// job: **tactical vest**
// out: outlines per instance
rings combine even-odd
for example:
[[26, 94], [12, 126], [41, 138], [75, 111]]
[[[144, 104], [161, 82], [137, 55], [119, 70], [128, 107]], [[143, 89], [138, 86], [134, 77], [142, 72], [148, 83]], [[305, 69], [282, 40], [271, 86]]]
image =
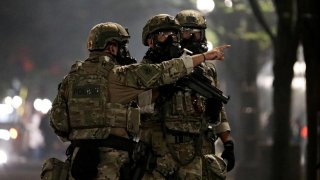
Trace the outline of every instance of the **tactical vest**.
[[[130, 107], [117, 103], [110, 103], [109, 97], [108, 76], [114, 65], [107, 56], [94, 59], [89, 59], [83, 62], [78, 61], [72, 66], [71, 70], [64, 80], [61, 86], [67, 88], [59, 90], [58, 95], [59, 96], [60, 91], [66, 91], [67, 96], [65, 102], [56, 102], [57, 105], [52, 107], [51, 114], [51, 122], [58, 131], [68, 131], [64, 134], [68, 134], [66, 138], [69, 140], [86, 139], [104, 139], [108, 137], [112, 128], [124, 128], [133, 133], [137, 133], [140, 124], [139, 111], [139, 107]], [[63, 118], [64, 122], [60, 119], [57, 119], [62, 116], [68, 116]]]
[[[161, 99], [159, 104], [155, 106], [156, 110], [156, 115], [151, 116], [157, 120], [155, 121], [161, 121], [169, 131], [180, 133], [185, 133], [200, 134], [203, 130], [207, 129], [208, 124], [207, 119], [204, 112], [206, 104], [204, 97], [196, 93], [187, 87], [182, 87], [170, 85], [160, 88]], [[211, 79], [215, 86], [216, 80], [215, 82], [216, 72], [214, 67], [209, 67], [203, 64], [201, 68], [205, 68], [206, 76]]]

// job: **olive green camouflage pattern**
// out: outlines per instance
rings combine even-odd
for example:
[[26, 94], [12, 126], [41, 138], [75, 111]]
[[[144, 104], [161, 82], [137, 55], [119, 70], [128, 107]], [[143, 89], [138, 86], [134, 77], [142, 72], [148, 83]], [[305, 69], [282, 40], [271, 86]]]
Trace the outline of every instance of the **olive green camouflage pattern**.
[[64, 162], [58, 159], [54, 158], [50, 158], [46, 160], [45, 161], [42, 166], [41, 176], [41, 180], [67, 180], [70, 164], [68, 161]]
[[[207, 129], [207, 125], [206, 118], [204, 115], [205, 103], [205, 98], [200, 95], [196, 95], [192, 94], [192, 90], [186, 87], [183, 87], [183, 91], [179, 91], [175, 92], [171, 98], [164, 102], [162, 106], [163, 110], [162, 111], [163, 115], [161, 117], [166, 127], [170, 130], [177, 132], [183, 133], [200, 134], [202, 131]], [[209, 67], [203, 63], [202, 66], [206, 71], [205, 76], [212, 81], [212, 85], [216, 87], [216, 80], [214, 77], [215, 70], [213, 66]], [[221, 122], [221, 118], [219, 121]]]
[[[71, 139], [93, 139], [102, 138], [104, 137], [89, 137], [92, 136], [96, 136], [96, 134], [89, 134], [85, 135], [86, 137], [81, 136], [83, 133], [77, 133], [77, 130], [83, 130], [97, 128], [110, 127], [114, 126], [113, 122], [108, 118], [106, 112], [106, 108], [107, 110], [111, 109], [107, 107], [107, 102], [109, 102], [109, 96], [107, 86], [104, 85], [108, 83], [107, 76], [109, 72], [113, 66], [107, 66], [103, 65], [104, 61], [99, 60], [95, 59], [96, 60], [85, 61], [82, 63], [77, 63], [77, 67], [72, 68], [66, 79], [68, 86], [68, 112], [70, 120], [71, 132]], [[105, 139], [108, 135], [106, 133]], [[125, 127], [124, 125], [121, 126]]]
[[[194, 179], [215, 179], [222, 175], [213, 173], [221, 173], [214, 168], [216, 168], [215, 161], [212, 164], [212, 159], [208, 158], [204, 158], [206, 154], [214, 154], [214, 143], [203, 136], [202, 142], [191, 136], [187, 142], [177, 143], [175, 136], [171, 135], [171, 132], [186, 134], [190, 134], [196, 137], [202, 137], [202, 133], [207, 130], [207, 125], [208, 125], [204, 116], [204, 112], [194, 107], [201, 107], [204, 111], [205, 103], [205, 98], [199, 95], [195, 96], [188, 87], [180, 87], [181, 90], [176, 92], [161, 105], [162, 110], [160, 111], [156, 109], [153, 114], [144, 114], [142, 121], [141, 133], [140, 135], [142, 140], [151, 144], [153, 149], [158, 156], [157, 163], [157, 167], [155, 171], [149, 174], [147, 179], [151, 179], [159, 174], [166, 175], [173, 175], [178, 176], [184, 179], [183, 174], [189, 173], [188, 176]], [[217, 86], [217, 80], [215, 66], [211, 63], [204, 63], [200, 66], [205, 69], [205, 76], [212, 81], [212, 86]], [[226, 117], [224, 109], [222, 109], [220, 113], [220, 123], [212, 127], [212, 133], [222, 132], [230, 130]], [[161, 128], [161, 122], [163, 122], [168, 132], [163, 132]], [[145, 63], [150, 61], [144, 59]]]
[[129, 34], [127, 30], [119, 24], [111, 22], [105, 22], [107, 23], [102, 23], [98, 24], [91, 29], [89, 35], [87, 45], [88, 50], [92, 51], [93, 50], [101, 50], [105, 48], [107, 44], [107, 42], [114, 40], [119, 42], [126, 41], [130, 38]]
[[[156, 88], [161, 85], [170, 84], [175, 82], [184, 75], [188, 73], [185, 66], [182, 62], [180, 58], [177, 58], [172, 60], [163, 62], [159, 64], [134, 64], [127, 66], [122, 66], [124, 67], [119, 66], [113, 69], [113, 73], [117, 75], [119, 82], [125, 84], [129, 87], [134, 87], [140, 89], [152, 88]], [[190, 56], [187, 58], [191, 58]]]
[[59, 91], [57, 95], [52, 104], [52, 107], [49, 112], [50, 121], [49, 122], [54, 131], [62, 141], [67, 142], [70, 129], [69, 122], [69, 118], [67, 110], [67, 101], [63, 94], [65, 94], [65, 88], [62, 88], [60, 82], [59, 87]]
[[[152, 127], [142, 130], [144, 139], [143, 140], [151, 144], [153, 150], [156, 154], [157, 158], [156, 167], [152, 172], [146, 172], [142, 180], [161, 179], [166, 179], [170, 177], [174, 177], [178, 179], [201, 179], [202, 175], [202, 158], [199, 156], [194, 156], [195, 150], [194, 144], [192, 141], [178, 144], [175, 144], [174, 141], [175, 137], [169, 134], [165, 138], [163, 135], [160, 124], [155, 124]], [[171, 153], [169, 147], [174, 149], [175, 154], [174, 155], [178, 157], [183, 161], [187, 161], [191, 163], [181, 165], [175, 158]]]
[[[62, 130], [68, 129], [69, 133], [68, 138], [72, 140], [79, 139], [100, 139], [107, 138], [112, 127], [126, 127], [126, 108], [120, 106], [112, 107], [116, 104], [109, 104], [109, 96], [106, 84], [108, 83], [107, 76], [114, 65], [107, 65], [103, 59], [94, 59], [83, 62], [78, 61], [72, 66], [68, 76], [65, 77], [60, 88], [62, 92], [65, 92], [67, 96], [65, 96], [68, 108], [64, 106], [58, 107], [56, 104], [52, 110], [51, 117], [53, 125], [61, 123], [59, 112], [68, 113], [68, 120], [66, 124], [70, 127], [63, 127]], [[60, 102], [56, 102], [59, 104], [64, 104]], [[56, 113], [58, 117], [55, 117]]]
[[177, 30], [179, 31], [181, 27], [180, 26], [178, 21], [172, 16], [168, 14], [160, 14], [150, 18], [145, 25], [143, 29], [142, 36], [142, 41], [145, 46], [148, 46], [147, 41], [147, 40], [151, 34], [157, 32], [155, 31], [164, 30]]
[[[139, 131], [139, 117], [140, 115], [139, 108], [130, 107], [130, 102], [142, 92], [166, 84], [170, 84], [175, 82], [180, 78], [190, 73], [193, 68], [193, 61], [190, 56], [168, 61], [158, 64], [142, 65], [136, 64], [124, 66], [119, 66], [113, 56], [109, 56], [106, 52], [96, 50], [104, 47], [108, 42], [113, 40], [120, 41], [126, 40], [129, 36], [121, 26], [114, 23], [103, 23], [93, 28], [89, 37], [88, 48], [91, 52], [89, 58], [84, 61], [77, 61], [71, 68], [70, 72], [65, 77], [59, 86], [57, 95], [54, 101], [50, 114], [50, 123], [57, 135], [66, 141], [96, 139], [106, 139], [113, 129], [114, 135], [125, 137], [130, 133]], [[98, 170], [97, 179], [119, 179], [120, 166], [129, 161], [128, 152], [104, 147], [99, 147], [100, 158], [101, 160], [98, 165]], [[79, 148], [77, 146], [72, 153], [71, 160], [71, 164], [73, 163]], [[95, 38], [104, 39], [101, 42]], [[70, 174], [68, 179], [73, 179]], [[117, 129], [120, 133], [116, 134]], [[115, 34], [108, 36], [107, 34]]]
[[[128, 117], [128, 107], [119, 103], [109, 103], [111, 89], [109, 89], [107, 75], [112, 74], [116, 77], [115, 81], [123, 86], [120, 87], [125, 90], [129, 87], [140, 89], [144, 89], [157, 87], [161, 85], [172, 83], [176, 81], [188, 72], [183, 59], [179, 59], [163, 62], [160, 64], [145, 64], [141, 65], [135, 64], [127, 66], [114, 66], [109, 57], [105, 56], [101, 56], [98, 58], [89, 59], [83, 62], [78, 61], [72, 67], [69, 73], [62, 82], [50, 113], [50, 122], [57, 135], [66, 140], [85, 139], [103, 139], [108, 137], [111, 127], [126, 128], [129, 132], [138, 131], [138, 129], [135, 125], [141, 123], [134, 117], [138, 117], [137, 113], [131, 113]], [[119, 89], [113, 93], [119, 93]]]
[[203, 174], [203, 180], [224, 180], [226, 179], [227, 169], [227, 165], [224, 160], [220, 157], [213, 154], [206, 154], [208, 155], [204, 155]]
[[179, 22], [182, 27], [195, 28], [202, 29], [206, 29], [207, 27], [206, 20], [204, 16], [198, 11], [194, 10], [183, 10], [177, 14], [176, 17], [176, 18]]

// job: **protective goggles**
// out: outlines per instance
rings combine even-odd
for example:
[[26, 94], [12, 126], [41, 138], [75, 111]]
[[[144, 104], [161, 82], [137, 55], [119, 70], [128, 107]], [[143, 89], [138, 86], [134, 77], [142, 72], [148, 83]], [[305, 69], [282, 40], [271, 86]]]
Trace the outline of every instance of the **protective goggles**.
[[202, 30], [201, 29], [191, 28], [184, 28], [184, 27], [181, 29], [182, 33], [182, 38], [184, 39], [188, 39], [193, 36], [195, 40], [202, 40], [203, 38], [202, 34]]
[[182, 27], [181, 30], [183, 32], [193, 34], [191, 33], [201, 32], [201, 29], [194, 28], [190, 28]]
[[159, 33], [158, 31], [158, 35], [157, 33], [158, 37], [162, 37], [167, 38], [169, 36], [177, 36], [178, 35], [177, 32], [171, 31], [160, 31]]
[[160, 32], [156, 33], [157, 38], [160, 40], [164, 40], [168, 38], [170, 35], [173, 39], [173, 40], [177, 41], [180, 40], [180, 34], [175, 31], [158, 31]]

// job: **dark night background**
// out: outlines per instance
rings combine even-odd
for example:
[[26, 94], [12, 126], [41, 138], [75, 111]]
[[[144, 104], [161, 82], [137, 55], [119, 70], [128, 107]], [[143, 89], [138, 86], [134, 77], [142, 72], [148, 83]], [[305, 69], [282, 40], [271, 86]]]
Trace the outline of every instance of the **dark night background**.
[[[215, 0], [215, 9], [205, 15], [208, 23], [207, 38], [213, 45], [232, 44], [231, 48], [226, 51], [226, 59], [222, 62], [216, 62], [220, 88], [232, 98], [226, 107], [235, 143], [237, 163], [235, 169], [228, 175], [228, 179], [243, 180], [291, 179], [306, 180], [319, 179], [317, 165], [319, 157], [319, 135], [320, 109], [319, 62], [319, 14], [317, 10], [319, 3], [315, 0], [285, 0], [281, 1], [271, 0]], [[141, 43], [142, 28], [151, 16], [161, 13], [175, 14], [184, 9], [197, 9], [195, 0], [78, 0], [22, 0], [18, 1], [1, 0], [0, 5], [0, 78], [0, 95], [1, 101], [7, 96], [24, 95], [24, 104], [17, 112], [16, 120], [24, 125], [29, 123], [32, 115], [36, 114], [31, 105], [36, 98], [47, 98], [52, 101], [57, 92], [57, 86], [75, 60], [84, 60], [87, 56], [86, 41], [90, 30], [95, 24], [108, 21], [116, 22], [128, 28], [131, 36], [129, 47], [132, 56], [141, 59], [148, 48]], [[42, 161], [51, 156], [63, 157], [64, 145], [56, 139], [46, 123], [42, 128], [44, 137], [49, 137], [57, 151], [44, 155], [39, 159], [32, 159], [30, 152], [26, 150], [20, 153], [25, 158], [21, 163], [0, 167], [0, 179], [39, 179]], [[293, 71], [295, 62], [302, 64], [302, 72], [297, 73]], [[227, 7], [225, 2], [233, 2], [233, 7]], [[48, 122], [45, 114], [40, 121]], [[23, 144], [24, 137], [19, 141]]]

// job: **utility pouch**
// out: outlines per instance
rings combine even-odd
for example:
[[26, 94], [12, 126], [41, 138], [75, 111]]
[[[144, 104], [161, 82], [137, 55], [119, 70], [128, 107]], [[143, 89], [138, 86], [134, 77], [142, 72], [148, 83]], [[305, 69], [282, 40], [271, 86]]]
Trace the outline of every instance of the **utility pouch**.
[[141, 125], [140, 118], [140, 108], [136, 102], [132, 101], [132, 103], [131, 101], [128, 108], [127, 119], [127, 128], [128, 132], [134, 134], [132, 135], [137, 135], [139, 133], [140, 125]]
[[54, 158], [50, 158], [46, 160], [45, 161], [43, 165], [42, 164], [41, 180], [67, 180], [68, 176], [69, 169], [70, 165], [69, 162], [64, 162], [58, 159]]

